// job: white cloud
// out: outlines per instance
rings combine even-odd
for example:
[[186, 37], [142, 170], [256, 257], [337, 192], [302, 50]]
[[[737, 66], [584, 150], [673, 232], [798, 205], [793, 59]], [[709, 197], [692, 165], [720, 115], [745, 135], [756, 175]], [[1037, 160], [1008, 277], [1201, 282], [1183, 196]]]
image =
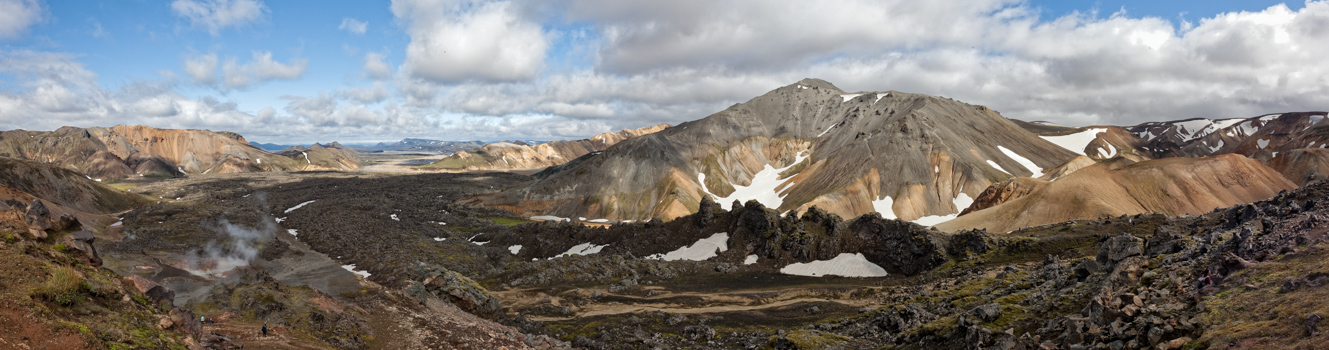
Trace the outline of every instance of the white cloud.
[[339, 26], [338, 29], [347, 31], [354, 34], [359, 35], [363, 35], [367, 30], [367, 22], [361, 21], [348, 17], [344, 17], [343, 20]]
[[216, 72], [219, 62], [216, 54], [207, 54], [186, 58], [184, 65], [184, 69], [186, 74], [193, 78], [196, 83], [203, 84], [210, 84], [216, 82]]
[[[238, 63], [235, 58], [228, 58], [225, 62], [220, 64], [222, 83], [226, 88], [238, 89], [247, 87], [253, 82], [259, 82], [280, 79], [290, 80], [299, 78], [306, 72], [308, 65], [308, 59], [294, 59], [288, 63], [281, 63], [273, 60], [270, 52], [254, 51], [250, 62], [243, 64]], [[197, 84], [210, 85], [217, 83], [217, 70], [219, 66], [219, 57], [214, 53], [185, 58], [184, 70]]]
[[25, 32], [32, 25], [41, 21], [43, 16], [44, 11], [41, 3], [35, 0], [0, 0], [0, 38], [17, 38]]
[[228, 27], [245, 25], [259, 20], [269, 10], [262, 2], [254, 0], [174, 0], [170, 6], [173, 13], [188, 20], [195, 27], [202, 27], [214, 36], [219, 34], [220, 30]]
[[374, 82], [372, 86], [368, 88], [355, 88], [347, 90], [341, 93], [341, 96], [364, 103], [371, 103], [380, 102], [388, 98], [388, 93], [386, 85], [382, 82]]
[[290, 64], [283, 64], [272, 60], [272, 54], [269, 52], [256, 52], [253, 53], [253, 61], [246, 68], [256, 77], [260, 79], [296, 79], [303, 75], [307, 68], [308, 64], [308, 60], [304, 59], [298, 59], [292, 60]]
[[411, 40], [407, 47], [404, 67], [411, 76], [432, 82], [448, 84], [472, 81], [518, 81], [536, 78], [543, 66], [550, 39], [538, 23], [525, 18], [515, 3], [502, 1], [456, 0], [394, 0], [391, 7], [395, 16], [407, 23]]
[[391, 67], [383, 61], [385, 55], [371, 52], [365, 54], [365, 59], [364, 68], [366, 77], [373, 79], [384, 79], [391, 76]]

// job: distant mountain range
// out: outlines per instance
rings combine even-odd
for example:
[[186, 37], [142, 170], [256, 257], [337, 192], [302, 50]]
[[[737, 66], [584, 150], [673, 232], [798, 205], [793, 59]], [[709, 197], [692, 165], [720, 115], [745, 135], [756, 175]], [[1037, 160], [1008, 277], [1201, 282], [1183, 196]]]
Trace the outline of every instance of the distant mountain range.
[[27, 159], [53, 164], [79, 172], [93, 179], [116, 179], [134, 176], [149, 177], [173, 177], [188, 174], [333, 169], [343, 170], [359, 168], [361, 164], [354, 152], [334, 143], [325, 146], [317, 144], [307, 148], [276, 154], [251, 145], [240, 134], [204, 130], [160, 129], [137, 125], [87, 128], [65, 127], [50, 132], [18, 130], [0, 132], [0, 157]]
[[623, 140], [648, 134], [667, 128], [668, 124], [659, 125], [599, 134], [586, 139], [566, 141], [555, 141], [536, 144], [521, 142], [503, 142], [491, 143], [472, 150], [458, 151], [447, 157], [423, 166], [424, 169], [459, 170], [494, 170], [543, 168], [563, 164], [571, 160], [589, 153], [601, 151]]

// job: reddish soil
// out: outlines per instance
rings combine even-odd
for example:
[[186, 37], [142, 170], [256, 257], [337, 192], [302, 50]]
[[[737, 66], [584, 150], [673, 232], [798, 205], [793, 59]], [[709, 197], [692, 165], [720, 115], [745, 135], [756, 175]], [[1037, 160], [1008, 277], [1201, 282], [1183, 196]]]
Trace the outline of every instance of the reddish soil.
[[0, 301], [0, 349], [47, 349], [51, 350], [80, 349], [87, 349], [83, 340], [71, 330], [55, 330], [45, 324], [40, 320], [29, 316], [27, 309], [7, 301]]

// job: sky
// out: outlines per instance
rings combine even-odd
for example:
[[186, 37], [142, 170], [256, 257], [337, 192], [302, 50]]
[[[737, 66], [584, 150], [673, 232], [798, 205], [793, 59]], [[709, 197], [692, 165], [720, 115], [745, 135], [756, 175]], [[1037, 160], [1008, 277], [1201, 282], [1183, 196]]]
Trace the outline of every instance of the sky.
[[598, 133], [701, 118], [803, 78], [822, 78], [849, 92], [894, 90], [943, 96], [990, 107], [1008, 118], [1080, 126], [1198, 118], [1234, 118], [1281, 112], [1329, 109], [1329, 1], [1284, 2], [1259, 0], [1162, 1], [940, 0], [732, 0], [623, 1], [619, 0], [402, 0], [391, 1], [133, 0], [79, 1], [0, 0], [0, 130], [126, 125], [235, 131], [256, 142], [295, 144], [336, 141], [354, 143], [420, 138], [447, 140], [549, 140], [585, 138]]

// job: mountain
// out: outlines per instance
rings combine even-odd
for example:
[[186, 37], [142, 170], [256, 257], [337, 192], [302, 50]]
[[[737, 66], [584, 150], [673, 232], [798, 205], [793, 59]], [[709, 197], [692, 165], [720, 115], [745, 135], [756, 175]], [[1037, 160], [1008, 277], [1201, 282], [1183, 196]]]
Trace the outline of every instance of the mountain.
[[133, 176], [170, 177], [188, 173], [211, 173], [331, 169], [354, 169], [360, 166], [357, 158], [340, 147], [333, 148], [323, 147], [314, 150], [315, 158], [327, 160], [315, 163], [303, 158], [303, 154], [285, 156], [266, 152], [250, 144], [240, 134], [204, 130], [160, 129], [143, 126], [122, 126], [85, 128], [66, 127], [50, 132], [15, 130], [0, 132], [0, 156], [35, 160], [59, 165], [98, 179], [115, 179]]
[[398, 151], [450, 153], [478, 148], [486, 143], [479, 141], [448, 141], [412, 138], [407, 138], [397, 142], [382, 142], [372, 145], [357, 146], [356, 148], [362, 151], [368, 152], [383, 151]]
[[251, 140], [250, 144], [263, 150], [270, 152], [278, 152], [285, 149], [300, 145], [287, 145], [271, 143], [252, 142]]
[[821, 79], [804, 79], [696, 121], [687, 122], [649, 135], [629, 139], [598, 153], [592, 153], [551, 172], [540, 175], [538, 180], [497, 193], [473, 197], [470, 201], [526, 214], [615, 219], [673, 218], [696, 211], [703, 196], [710, 196], [727, 210], [735, 202], [754, 200], [781, 212], [819, 207], [846, 218], [878, 210], [884, 217], [935, 223], [957, 213], [989, 185], [1016, 176], [1041, 176], [1042, 170], [1058, 166], [1075, 157], [1071, 152], [1038, 137], [986, 107], [967, 104], [946, 98], [893, 91], [848, 93]]
[[1198, 157], [1229, 153], [1236, 153], [1266, 161], [1280, 153], [1303, 148], [1329, 148], [1329, 123], [1323, 123], [1329, 112], [1310, 111], [1262, 115], [1249, 118], [1211, 119], [1197, 118], [1173, 121], [1149, 122], [1131, 126], [1093, 126], [1069, 129], [1058, 129], [1030, 123], [1021, 124], [1025, 129], [1075, 152], [1097, 159], [1108, 159], [1122, 153], [1137, 160], [1174, 157]]
[[936, 225], [939, 230], [950, 231], [979, 228], [994, 232], [1006, 232], [1023, 227], [1043, 225], [1075, 219], [1092, 219], [1109, 216], [1161, 213], [1172, 216], [1201, 214], [1218, 208], [1270, 198], [1284, 190], [1297, 189], [1297, 185], [1283, 177], [1280, 173], [1256, 160], [1233, 154], [1199, 158], [1178, 157], [1135, 162], [1122, 157], [1088, 166], [1055, 180], [1020, 178], [993, 185], [979, 195], [972, 206], [956, 219]]
[[493, 143], [468, 151], [458, 151], [450, 156], [421, 167], [425, 169], [470, 170], [493, 170], [542, 168], [562, 164], [589, 153], [601, 151], [624, 140], [660, 131], [668, 127], [667, 123], [658, 125], [599, 134], [587, 139], [567, 141], [555, 141], [533, 145], [520, 142], [503, 142]]

